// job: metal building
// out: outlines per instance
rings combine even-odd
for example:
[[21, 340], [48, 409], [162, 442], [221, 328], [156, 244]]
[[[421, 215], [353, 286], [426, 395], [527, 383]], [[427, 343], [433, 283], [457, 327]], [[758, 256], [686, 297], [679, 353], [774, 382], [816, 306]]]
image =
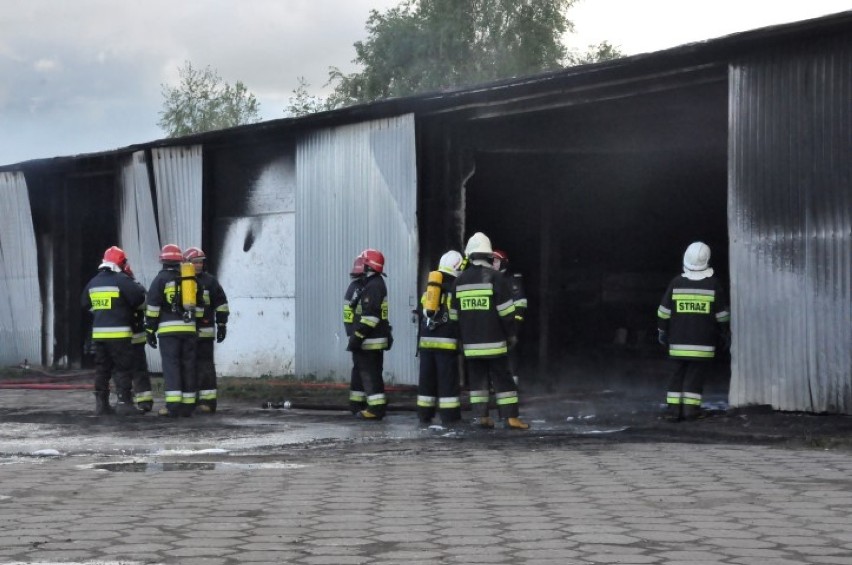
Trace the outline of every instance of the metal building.
[[427, 274], [444, 250], [461, 247], [468, 234], [481, 230], [509, 254], [511, 267], [524, 274], [531, 308], [521, 342], [529, 373], [548, 385], [609, 377], [641, 379], [660, 372], [653, 334], [657, 302], [689, 242], [700, 239], [711, 245], [715, 270], [729, 285], [733, 317], [733, 347], [715, 366], [730, 383], [731, 405], [768, 404], [783, 410], [852, 413], [852, 115], [852, 11], [817, 19], [762, 29], [619, 60], [448, 92], [435, 93], [135, 146], [104, 153], [33, 161], [0, 167], [0, 202], [4, 219], [0, 234], [0, 333], [0, 363], [17, 364], [24, 358], [51, 366], [74, 367], [84, 363], [84, 318], [76, 303], [104, 248], [121, 241], [146, 279], [156, 272], [156, 250], [160, 244], [203, 245], [228, 295], [234, 315], [228, 340], [216, 348], [218, 370], [228, 375], [347, 375], [349, 364], [341, 336], [340, 301], [353, 256], [364, 247], [382, 248], [388, 259], [391, 318], [397, 345], [385, 358], [389, 381], [415, 383], [414, 328], [409, 319]]

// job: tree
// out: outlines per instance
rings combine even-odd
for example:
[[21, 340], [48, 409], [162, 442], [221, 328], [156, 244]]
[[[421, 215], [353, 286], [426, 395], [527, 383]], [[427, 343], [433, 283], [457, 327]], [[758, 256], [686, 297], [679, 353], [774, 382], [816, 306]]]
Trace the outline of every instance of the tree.
[[327, 101], [318, 96], [312, 95], [308, 92], [309, 85], [306, 81], [301, 75], [298, 79], [298, 87], [292, 91], [294, 96], [290, 97], [288, 106], [284, 111], [285, 115], [289, 117], [296, 117], [303, 116], [329, 109]]
[[596, 45], [590, 45], [585, 53], [573, 53], [569, 55], [568, 60], [571, 65], [579, 65], [600, 62], [614, 59], [622, 57], [623, 53], [616, 47], [612, 45], [607, 41], [603, 41]]
[[188, 60], [179, 70], [180, 84], [175, 87], [161, 84], [164, 101], [158, 124], [166, 133], [168, 137], [176, 137], [190, 134], [226, 128], [260, 121], [259, 112], [259, 104], [253, 94], [239, 81], [232, 85], [223, 81], [216, 71], [208, 66], [203, 69], [196, 69]]
[[345, 75], [334, 67], [330, 72], [330, 79], [335, 88], [327, 103], [334, 107], [435, 90], [440, 90], [561, 68], [567, 59], [567, 50], [561, 42], [562, 35], [573, 28], [565, 13], [577, 0], [404, 0], [399, 6], [382, 13], [372, 9], [366, 25], [368, 39], [354, 43], [356, 54], [354, 62], [363, 66], [363, 72]]

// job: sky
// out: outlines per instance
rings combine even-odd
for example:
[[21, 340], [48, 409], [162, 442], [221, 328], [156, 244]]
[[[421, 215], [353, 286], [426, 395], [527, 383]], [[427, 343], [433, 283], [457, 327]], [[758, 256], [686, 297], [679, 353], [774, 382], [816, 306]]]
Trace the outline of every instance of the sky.
[[[166, 137], [157, 124], [163, 103], [162, 84], [177, 85], [178, 70], [187, 60], [200, 69], [209, 65], [228, 83], [242, 82], [258, 98], [262, 120], [281, 119], [300, 77], [304, 77], [314, 95], [325, 95], [329, 67], [335, 66], [347, 73], [357, 71], [353, 43], [366, 38], [365, 24], [371, 9], [383, 11], [398, 4], [395, 0], [0, 0], [0, 166], [34, 159], [106, 151]], [[570, 48], [584, 52], [587, 46], [606, 40], [628, 55], [658, 50], [776, 24], [802, 20], [852, 9], [852, 0], [579, 0], [567, 13], [575, 28], [563, 41]]]

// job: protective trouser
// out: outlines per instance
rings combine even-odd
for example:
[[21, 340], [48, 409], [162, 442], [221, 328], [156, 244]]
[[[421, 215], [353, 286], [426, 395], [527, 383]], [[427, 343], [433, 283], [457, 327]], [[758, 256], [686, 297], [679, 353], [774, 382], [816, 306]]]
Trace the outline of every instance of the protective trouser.
[[129, 339], [122, 339], [94, 341], [95, 355], [95, 374], [94, 391], [109, 394], [111, 377], [113, 379], [116, 392], [120, 402], [132, 402], [132, 395], [133, 347]]
[[197, 342], [196, 361], [196, 367], [198, 394], [198, 404], [209, 407], [211, 412], [215, 412], [217, 404], [217, 378], [215, 370], [214, 357], [214, 340], [206, 338], [199, 338]]
[[494, 389], [499, 414], [500, 418], [517, 418], [519, 414], [517, 388], [513, 380], [506, 356], [487, 359], [466, 359], [466, 371], [470, 388], [470, 400], [473, 417], [481, 418], [489, 416], [489, 390]]
[[161, 353], [165, 398], [165, 406], [169, 416], [191, 416], [195, 409], [197, 392], [196, 375], [196, 356], [197, 338], [194, 333], [160, 334], [159, 347]]
[[132, 345], [133, 351], [132, 389], [134, 394], [133, 399], [137, 406], [144, 411], [151, 411], [153, 404], [153, 393], [151, 383], [150, 375], [148, 371], [145, 349], [146, 344], [144, 343]]
[[358, 371], [366, 399], [367, 409], [378, 418], [384, 417], [387, 403], [383, 375], [383, 350], [353, 351], [353, 362]]
[[700, 411], [703, 390], [705, 361], [673, 360], [674, 370], [668, 384], [666, 400], [667, 408], [667, 416], [672, 419], [691, 419], [696, 417]]
[[421, 349], [419, 353], [420, 361], [418, 388], [417, 409], [419, 420], [423, 423], [430, 422], [438, 411], [442, 424], [447, 425], [457, 422], [461, 419], [460, 386], [458, 371], [458, 353]]
[[358, 363], [359, 359], [357, 352], [352, 352], [352, 362], [353, 364], [350, 377], [350, 385], [349, 402], [350, 410], [354, 415], [367, 407], [366, 396], [363, 383], [361, 376], [361, 370]]

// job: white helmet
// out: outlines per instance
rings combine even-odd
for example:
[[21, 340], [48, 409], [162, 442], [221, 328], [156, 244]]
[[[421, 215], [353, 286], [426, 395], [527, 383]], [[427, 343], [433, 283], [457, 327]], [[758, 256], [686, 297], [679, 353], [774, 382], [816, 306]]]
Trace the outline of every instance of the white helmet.
[[684, 254], [683, 260], [684, 276], [689, 279], [694, 280], [701, 280], [712, 276], [714, 272], [709, 266], [709, 262], [711, 254], [710, 248], [702, 242], [694, 242], [689, 245]]
[[440, 258], [438, 270], [443, 273], [456, 277], [458, 277], [461, 271], [461, 267], [463, 260], [462, 255], [457, 251], [451, 250], [447, 252]]
[[476, 232], [468, 241], [465, 250], [465, 255], [469, 257], [475, 253], [485, 254], [491, 256], [493, 252], [490, 239], [486, 235], [481, 232]]

